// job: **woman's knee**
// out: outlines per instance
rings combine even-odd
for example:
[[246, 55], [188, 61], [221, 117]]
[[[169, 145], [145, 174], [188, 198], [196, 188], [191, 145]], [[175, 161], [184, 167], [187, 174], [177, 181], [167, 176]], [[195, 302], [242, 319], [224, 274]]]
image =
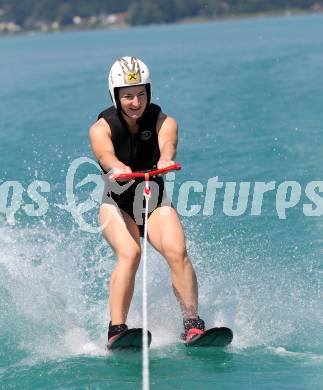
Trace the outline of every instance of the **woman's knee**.
[[164, 253], [163, 253], [169, 264], [175, 266], [182, 266], [186, 264], [189, 260], [187, 254], [187, 252], [185, 246], [173, 244], [174, 245], [167, 245], [164, 249]]
[[139, 246], [140, 245], [124, 245], [124, 247], [117, 251], [116, 256], [117, 254], [118, 263], [125, 267], [136, 271], [139, 265], [141, 256], [141, 250]]

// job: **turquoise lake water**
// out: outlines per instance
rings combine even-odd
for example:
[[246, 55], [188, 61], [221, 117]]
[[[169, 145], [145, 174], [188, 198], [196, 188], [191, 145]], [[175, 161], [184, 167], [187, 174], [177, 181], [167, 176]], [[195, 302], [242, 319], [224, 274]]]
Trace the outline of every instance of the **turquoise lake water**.
[[[0, 39], [0, 162], [0, 389], [141, 389], [141, 353], [107, 354], [104, 348], [107, 332], [107, 283], [115, 261], [113, 254], [99, 233], [89, 231], [97, 224], [99, 176], [89, 144], [88, 129], [100, 111], [110, 105], [107, 89], [107, 71], [115, 59], [124, 55], [134, 55], [143, 59], [152, 69], [154, 101], [179, 122], [180, 136], [177, 159], [184, 169], [176, 174], [173, 202], [181, 211], [189, 252], [199, 278], [200, 312], [208, 327], [226, 325], [233, 329], [234, 339], [231, 347], [221, 350], [187, 350], [178, 340], [181, 329], [180, 312], [172, 292], [168, 268], [162, 258], [150, 248], [148, 254], [148, 301], [149, 327], [153, 335], [150, 357], [151, 390], [299, 389], [318, 390], [323, 388], [323, 302], [322, 298], [323, 256], [323, 155], [322, 151], [323, 137], [323, 15], [245, 20], [189, 25], [159, 26], [129, 29], [4, 37]], [[141, 326], [141, 275], [140, 271], [128, 322], [129, 326]], [[247, 189], [239, 198], [246, 205], [238, 212], [230, 211], [230, 182]], [[207, 197], [207, 181], [216, 177], [224, 184], [210, 203]], [[272, 189], [264, 195], [261, 210], [254, 194], [257, 183], [271, 183]], [[72, 186], [74, 206], [66, 195], [66, 176], [79, 161]], [[183, 203], [183, 189], [189, 180], [192, 185], [187, 204]], [[76, 206], [85, 203], [89, 207], [78, 214]]]

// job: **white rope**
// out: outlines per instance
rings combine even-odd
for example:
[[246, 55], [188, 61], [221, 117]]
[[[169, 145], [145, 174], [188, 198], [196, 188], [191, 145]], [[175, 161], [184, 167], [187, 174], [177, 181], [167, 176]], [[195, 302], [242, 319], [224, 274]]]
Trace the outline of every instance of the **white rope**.
[[142, 259], [143, 277], [143, 285], [142, 304], [143, 326], [143, 343], [142, 366], [142, 370], [143, 390], [149, 390], [150, 385], [149, 380], [149, 357], [148, 334], [148, 327], [147, 304], [147, 230], [148, 214], [149, 196], [145, 196], [145, 217], [144, 232], [143, 255]]

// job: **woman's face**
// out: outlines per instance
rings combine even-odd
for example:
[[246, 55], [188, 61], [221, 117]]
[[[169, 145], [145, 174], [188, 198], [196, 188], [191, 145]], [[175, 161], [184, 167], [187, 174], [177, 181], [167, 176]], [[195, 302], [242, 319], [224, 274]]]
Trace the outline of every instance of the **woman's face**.
[[119, 96], [120, 102], [122, 109], [127, 116], [134, 119], [137, 119], [141, 117], [146, 107], [147, 103], [147, 94], [145, 85], [136, 86], [126, 87], [120, 88], [119, 92]]

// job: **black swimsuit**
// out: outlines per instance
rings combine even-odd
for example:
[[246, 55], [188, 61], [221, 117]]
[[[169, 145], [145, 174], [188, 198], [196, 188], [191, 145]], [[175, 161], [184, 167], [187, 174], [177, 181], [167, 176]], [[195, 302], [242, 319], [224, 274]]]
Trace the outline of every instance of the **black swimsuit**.
[[[113, 106], [99, 114], [98, 119], [102, 118], [106, 120], [110, 127], [111, 131], [111, 137], [115, 152], [116, 157], [122, 162], [134, 171], [145, 171], [156, 169], [160, 154], [156, 126], [159, 114], [162, 110], [158, 105], [150, 104], [145, 111], [143, 115], [138, 121], [139, 129], [137, 133], [133, 134], [129, 131], [126, 123], [121, 114]], [[143, 192], [145, 184], [144, 179], [137, 179], [131, 184], [128, 182], [119, 182], [113, 183], [107, 179], [102, 202], [116, 205], [130, 215], [138, 226], [141, 235], [143, 237], [145, 204]], [[157, 176], [150, 179], [151, 196], [148, 209], [149, 215], [158, 207], [161, 205], [164, 194], [164, 182], [162, 177]], [[104, 173], [108, 173], [101, 167]]]

